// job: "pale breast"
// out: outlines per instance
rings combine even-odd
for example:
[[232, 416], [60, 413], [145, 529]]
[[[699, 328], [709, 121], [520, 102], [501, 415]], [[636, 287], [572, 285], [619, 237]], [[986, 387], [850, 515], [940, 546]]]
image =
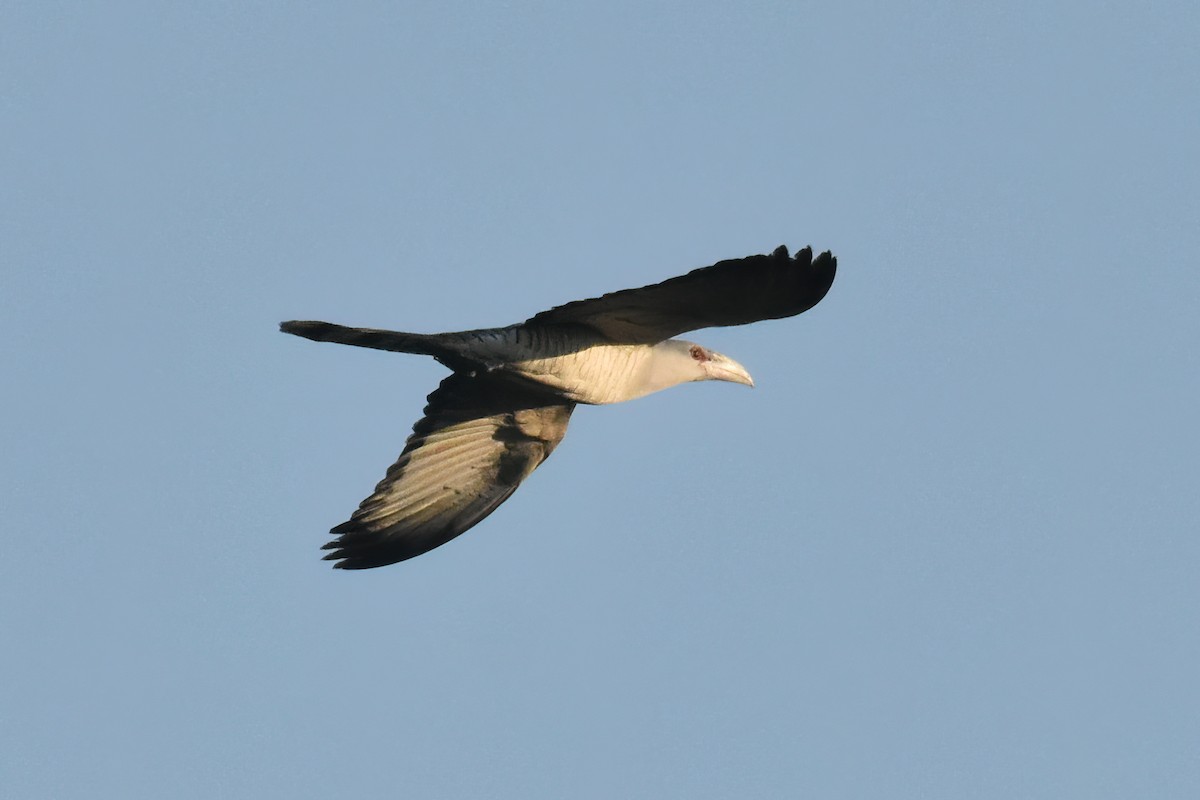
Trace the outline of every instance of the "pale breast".
[[649, 348], [637, 345], [595, 344], [576, 351], [544, 357], [534, 357], [512, 364], [510, 368], [526, 377], [554, 389], [565, 397], [576, 402], [590, 404], [605, 404], [619, 402], [639, 396], [640, 377], [644, 368]]
[[463, 357], [489, 370], [506, 370], [548, 387], [568, 400], [588, 404], [606, 404], [631, 399], [645, 393], [640, 387], [652, 349], [646, 345], [616, 344], [581, 326], [550, 326], [528, 327], [519, 325], [505, 328], [477, 330], [451, 334], [455, 348]]

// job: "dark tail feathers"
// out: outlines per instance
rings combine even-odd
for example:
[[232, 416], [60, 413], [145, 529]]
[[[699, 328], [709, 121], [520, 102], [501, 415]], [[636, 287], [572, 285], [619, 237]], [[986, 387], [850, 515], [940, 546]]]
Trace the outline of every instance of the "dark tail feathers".
[[280, 331], [316, 341], [330, 342], [389, 351], [439, 356], [444, 350], [436, 344], [437, 335], [415, 334], [376, 329], [348, 327], [320, 321], [287, 321], [280, 324]]

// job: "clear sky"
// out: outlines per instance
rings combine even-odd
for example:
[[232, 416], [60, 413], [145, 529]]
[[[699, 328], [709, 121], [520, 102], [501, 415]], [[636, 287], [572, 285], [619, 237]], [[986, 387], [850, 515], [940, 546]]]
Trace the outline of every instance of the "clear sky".
[[[1200, 313], [1200, 16], [1195, 3], [56, 3], [15, 1], [0, 5], [0, 509], [6, 556], [0, 569], [0, 793], [4, 798], [1200, 798]], [[782, 244], [835, 250], [840, 273], [826, 301], [799, 318], [689, 336], [746, 364], [759, 385], [691, 384], [621, 406], [579, 408], [563, 445], [505, 506], [466, 536], [411, 562], [364, 573], [333, 572], [316, 549], [382, 477], [444, 370], [430, 359], [312, 343], [277, 333], [278, 321], [297, 317], [424, 332], [506, 324], [558, 303], [654, 281]]]

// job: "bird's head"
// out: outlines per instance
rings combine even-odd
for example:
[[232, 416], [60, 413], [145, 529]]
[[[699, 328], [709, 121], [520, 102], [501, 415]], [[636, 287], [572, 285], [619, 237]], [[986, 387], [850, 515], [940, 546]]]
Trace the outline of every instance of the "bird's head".
[[753, 386], [753, 380], [744, 367], [732, 359], [694, 343], [676, 339], [670, 339], [655, 344], [651, 349], [651, 356], [645, 363], [644, 370], [636, 387], [625, 399], [642, 396], [687, 382], [711, 380], [722, 380]]
[[754, 383], [752, 378], [746, 369], [739, 363], [721, 354], [694, 343], [681, 341], [680, 344], [686, 346], [688, 356], [694, 363], [697, 369], [697, 376], [692, 380], [720, 380], [734, 382], [753, 387]]

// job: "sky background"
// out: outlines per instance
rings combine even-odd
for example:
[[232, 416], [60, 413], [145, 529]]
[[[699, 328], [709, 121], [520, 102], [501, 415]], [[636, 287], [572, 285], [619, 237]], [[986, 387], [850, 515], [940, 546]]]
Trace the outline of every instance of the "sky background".
[[[9, 798], [727, 798], [732, 797], [1107, 798], [1200, 796], [1200, 368], [1200, 14], [1195, 3], [200, 3], [9, 3], [0, 6], [0, 498], [5, 555], [0, 572], [0, 795]], [[277, 333], [278, 321], [297, 317], [425, 332], [509, 324], [555, 304], [654, 281], [782, 244], [834, 250], [841, 266], [828, 298], [800, 318], [690, 335], [748, 366], [758, 385], [691, 384], [625, 405], [578, 409], [563, 445], [497, 514], [449, 545], [401, 565], [356, 574], [331, 571], [317, 549], [382, 476], [445, 370], [430, 359], [311, 343]]]

